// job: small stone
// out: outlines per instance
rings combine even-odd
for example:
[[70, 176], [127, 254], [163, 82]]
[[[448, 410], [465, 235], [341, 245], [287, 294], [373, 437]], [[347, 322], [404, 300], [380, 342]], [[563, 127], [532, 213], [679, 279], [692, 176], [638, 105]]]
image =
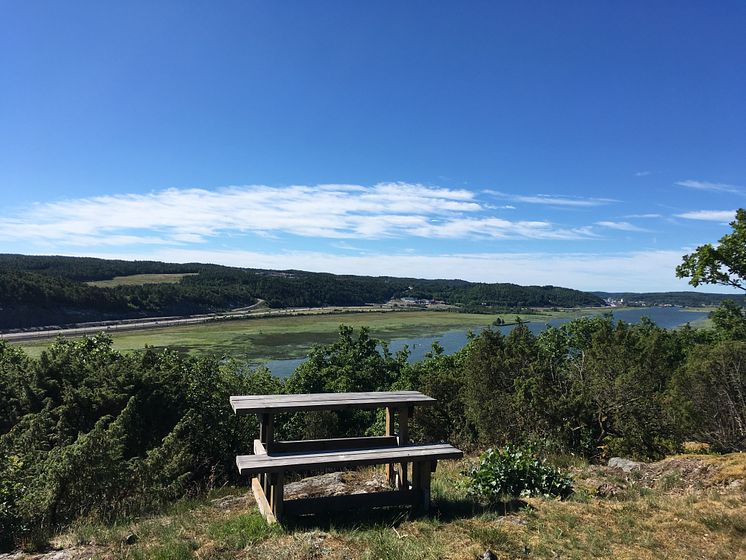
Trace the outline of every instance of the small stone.
[[743, 485], [743, 481], [741, 480], [733, 480], [728, 484], [726, 488], [729, 490], [739, 490]]
[[491, 550], [487, 549], [481, 558], [481, 560], [497, 560], [497, 557]]
[[57, 551], [47, 553], [40, 556], [35, 556], [36, 560], [70, 560], [72, 557], [72, 553], [68, 551], [63, 550]]
[[225, 510], [229, 510], [235, 507], [246, 507], [249, 501], [249, 494], [243, 495], [231, 495], [220, 498], [213, 499], [211, 502], [214, 507]]
[[611, 457], [608, 462], [608, 466], [612, 468], [616, 468], [621, 469], [624, 473], [629, 473], [633, 471], [639, 471], [643, 465], [643, 463], [637, 462], [631, 460], [618, 457]]

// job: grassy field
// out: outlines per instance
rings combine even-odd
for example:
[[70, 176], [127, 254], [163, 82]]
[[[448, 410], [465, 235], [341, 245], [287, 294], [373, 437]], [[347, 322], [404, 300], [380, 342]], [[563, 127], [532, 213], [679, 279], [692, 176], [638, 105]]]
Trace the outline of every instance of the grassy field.
[[[494, 315], [425, 311], [402, 311], [397, 312], [372, 312], [322, 315], [286, 316], [235, 320], [117, 333], [113, 334], [115, 348], [125, 351], [144, 348], [145, 344], [159, 348], [168, 347], [182, 351], [196, 353], [224, 354], [251, 360], [291, 358], [303, 357], [313, 344], [334, 342], [340, 323], [358, 328], [367, 325], [374, 336], [385, 339], [430, 336], [452, 330], [485, 327], [491, 324], [499, 315]], [[52, 341], [31, 342], [20, 343], [31, 355], [38, 356]], [[531, 315], [523, 317], [530, 321], [547, 320], [550, 315]], [[515, 315], [501, 315], [504, 321], [509, 322], [515, 320]]]
[[[182, 501], [164, 515], [123, 521], [112, 525], [83, 523], [53, 540], [53, 546], [64, 549], [69, 558], [126, 559], [295, 559], [475, 560], [489, 549], [500, 559], [525, 558], [559, 558], [662, 559], [667, 558], [746, 559], [746, 454], [721, 456], [681, 456], [650, 465], [645, 474], [627, 474], [598, 466], [579, 465], [572, 468], [577, 492], [568, 500], [529, 498], [512, 503], [509, 507], [488, 506], [475, 501], [464, 492], [465, 476], [461, 473], [473, 458], [460, 462], [441, 462], [433, 480], [433, 508], [428, 517], [410, 518], [405, 510], [362, 511], [331, 517], [320, 516], [288, 522], [284, 527], [266, 525], [245, 488], [222, 488], [201, 501]], [[359, 475], [370, 478], [376, 472], [370, 468]]]
[[168, 283], [172, 284], [180, 282], [183, 277], [194, 275], [198, 273], [175, 273], [173, 274], [142, 274], [123, 276], [118, 276], [111, 279], [87, 282], [88, 285], [98, 287], [109, 288], [121, 286]]

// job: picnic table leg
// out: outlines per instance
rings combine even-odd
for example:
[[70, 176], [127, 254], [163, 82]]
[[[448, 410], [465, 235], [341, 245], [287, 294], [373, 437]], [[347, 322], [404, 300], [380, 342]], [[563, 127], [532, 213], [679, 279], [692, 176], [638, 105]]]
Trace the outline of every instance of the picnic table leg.
[[[399, 438], [398, 443], [400, 447], [408, 444], [408, 426], [409, 412], [408, 407], [399, 407]], [[402, 462], [400, 465], [400, 490], [408, 490], [408, 466], [407, 462]]]
[[[273, 442], [273, 414], [264, 413], [260, 415], [260, 441], [264, 447], [267, 454], [271, 454], [271, 449]], [[261, 474], [260, 479], [266, 496], [269, 497], [271, 485], [271, 478], [266, 474]]]
[[[394, 408], [390, 407], [386, 407], [386, 436], [393, 436], [395, 432], [394, 424], [395, 412]], [[395, 484], [396, 480], [396, 473], [394, 464], [390, 463], [385, 466], [386, 479], [389, 484]]]
[[412, 478], [413, 500], [412, 504], [413, 512], [419, 512], [421, 500], [421, 468], [422, 462], [412, 462]]
[[280, 471], [272, 475], [273, 481], [271, 493], [271, 507], [275, 517], [278, 522], [282, 521], [284, 498], [284, 472]]
[[417, 464], [419, 472], [418, 489], [421, 495], [420, 502], [420, 508], [423, 513], [425, 513], [430, 509], [431, 489], [431, 472], [434, 470], [433, 467], [438, 462], [434, 461], [423, 461]]

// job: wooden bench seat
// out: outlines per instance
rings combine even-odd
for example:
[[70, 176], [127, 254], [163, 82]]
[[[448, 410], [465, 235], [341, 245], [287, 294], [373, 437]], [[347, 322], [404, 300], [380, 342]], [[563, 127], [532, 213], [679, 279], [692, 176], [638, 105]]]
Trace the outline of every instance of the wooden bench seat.
[[374, 449], [356, 449], [290, 453], [275, 453], [271, 455], [241, 455], [236, 457], [236, 463], [240, 473], [250, 475], [266, 472], [293, 471], [346, 467], [404, 462], [436, 461], [440, 459], [457, 459], [463, 457], [463, 452], [448, 444], [430, 444], [426, 445], [393, 446]]
[[[252, 488], [261, 511], [270, 522], [278, 520], [283, 513], [300, 514], [311, 512], [353, 509], [363, 506], [411, 505], [423, 509], [429, 508], [431, 474], [440, 459], [458, 459], [464, 456], [462, 451], [448, 444], [426, 444], [371, 448], [246, 455], [236, 456], [236, 463], [240, 473], [246, 475], [261, 475], [266, 478], [264, 485], [255, 477], [252, 482]], [[284, 473], [321, 469], [342, 468], [389, 463], [412, 463], [412, 482], [397, 490], [373, 494], [361, 494], [346, 496], [335, 496], [284, 501]]]

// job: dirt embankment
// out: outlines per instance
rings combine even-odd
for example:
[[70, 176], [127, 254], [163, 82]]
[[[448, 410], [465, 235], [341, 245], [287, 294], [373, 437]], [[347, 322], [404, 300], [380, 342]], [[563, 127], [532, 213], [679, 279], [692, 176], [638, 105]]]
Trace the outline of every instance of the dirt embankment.
[[711, 490], [729, 491], [746, 490], [746, 463], [740, 454], [725, 455], [680, 455], [651, 463], [637, 462], [619, 458], [612, 458], [607, 466], [593, 466], [582, 469], [582, 476], [578, 477], [583, 488], [600, 497], [620, 497], [630, 492], [638, 492], [642, 490], [658, 490], [677, 494]]

